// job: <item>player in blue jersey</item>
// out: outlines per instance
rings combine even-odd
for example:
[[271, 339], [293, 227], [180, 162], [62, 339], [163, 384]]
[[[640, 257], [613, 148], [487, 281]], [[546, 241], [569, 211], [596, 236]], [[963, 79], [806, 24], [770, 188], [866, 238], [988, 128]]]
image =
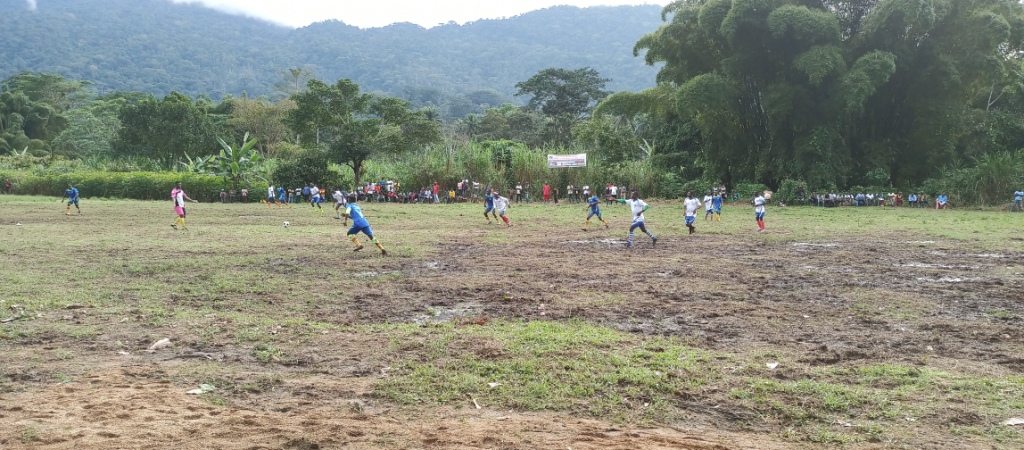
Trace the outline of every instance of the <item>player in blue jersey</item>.
[[497, 222], [498, 217], [494, 207], [494, 199], [496, 195], [492, 189], [487, 189], [484, 198], [485, 207], [484, 216], [487, 220], [488, 224], [492, 224], [491, 219], [488, 214], [492, 215]]
[[60, 201], [67, 199], [67, 206], [66, 215], [70, 217], [70, 209], [73, 204], [76, 207], [78, 214], [81, 214], [81, 210], [79, 206], [79, 190], [68, 183], [68, 188], [66, 189], [64, 194]]
[[375, 238], [368, 222], [363, 215], [360, 207], [354, 203], [348, 203], [345, 212], [341, 214], [345, 218], [344, 225], [346, 226], [350, 217], [353, 221], [353, 226], [349, 229], [347, 234], [349, 239], [357, 246], [353, 251], [359, 251], [364, 248], [357, 238], [357, 233], [362, 232], [377, 246], [380, 251], [382, 256], [387, 256], [387, 253], [378, 239]]
[[721, 214], [724, 194], [713, 195], [711, 203], [713, 211], [714, 211], [715, 217], [718, 222], [722, 221], [721, 220]]
[[602, 218], [602, 215], [599, 207], [601, 200], [597, 195], [593, 195], [593, 196], [587, 199], [589, 212], [584, 225], [583, 231], [588, 231], [589, 224], [591, 217], [596, 215], [598, 218], [604, 225], [606, 229], [609, 228], [609, 224]]

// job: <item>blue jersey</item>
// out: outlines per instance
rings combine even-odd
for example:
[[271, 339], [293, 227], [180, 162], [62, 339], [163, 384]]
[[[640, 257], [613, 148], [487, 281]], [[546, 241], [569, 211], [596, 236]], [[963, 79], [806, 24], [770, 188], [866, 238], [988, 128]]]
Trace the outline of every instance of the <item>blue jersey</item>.
[[353, 219], [353, 228], [360, 227], [369, 227], [369, 225], [362, 213], [361, 209], [358, 205], [353, 203], [349, 203], [346, 209], [345, 214]]
[[488, 194], [484, 196], [485, 202], [485, 208], [489, 208], [493, 209], [494, 205], [494, 196]]
[[720, 209], [722, 205], [722, 197], [719, 195], [717, 195], [712, 198], [712, 207], [716, 209]]
[[69, 201], [73, 201], [78, 199], [79, 193], [78, 189], [71, 187], [73, 188], [66, 189], [65, 194]]
[[591, 212], [597, 213], [599, 210], [599, 206], [601, 201], [599, 197], [595, 195], [590, 198], [587, 201], [591, 210]]

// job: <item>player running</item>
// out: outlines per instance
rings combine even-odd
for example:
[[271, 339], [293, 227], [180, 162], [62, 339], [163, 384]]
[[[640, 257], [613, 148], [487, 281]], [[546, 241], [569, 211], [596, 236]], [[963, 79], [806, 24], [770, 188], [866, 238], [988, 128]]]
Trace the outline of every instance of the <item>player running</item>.
[[353, 220], [353, 226], [347, 231], [348, 238], [357, 246], [353, 251], [358, 252], [364, 248], [357, 238], [357, 234], [360, 232], [364, 233], [378, 248], [383, 256], [387, 256], [387, 253], [378, 239], [375, 238], [368, 222], [363, 215], [360, 207], [354, 203], [347, 203], [345, 211], [342, 215], [345, 219], [343, 225], [347, 226], [349, 217]]
[[78, 214], [81, 214], [81, 210], [79, 206], [79, 190], [69, 183], [67, 188], [64, 193], [60, 201], [64, 201], [65, 197], [67, 199], [67, 203], [66, 216], [70, 216], [70, 209], [72, 204], [76, 207]]
[[[695, 224], [697, 212], [701, 205], [701, 201], [693, 196], [692, 190], [687, 192], [687, 197], [684, 201], [685, 213], [685, 223], [689, 230], [689, 235], [693, 235], [696, 231]], [[707, 210], [710, 215], [710, 208]], [[710, 207], [710, 202], [707, 203]]]
[[498, 217], [495, 211], [494, 204], [494, 199], [496, 195], [493, 189], [487, 188], [484, 198], [485, 207], [484, 216], [490, 226], [492, 223], [491, 219], [488, 214], [492, 215], [497, 222]]
[[[604, 224], [605, 228], [608, 229], [609, 225], [602, 217], [599, 205], [600, 206], [601, 199], [595, 194], [587, 199], [589, 211], [582, 231], [588, 231], [588, 229], [591, 217], [596, 215], [600, 221]], [[587, 192], [590, 189], [585, 188]]]
[[282, 186], [278, 186], [276, 190], [277, 196], [277, 202], [280, 209], [282, 204], [290, 208], [292, 207], [287, 200], [287, 193], [286, 189]]
[[759, 233], [763, 233], [765, 230], [765, 226], [764, 221], [766, 200], [765, 199], [760, 192], [756, 192], [754, 200], [753, 199], [752, 203], [755, 209], [755, 218], [757, 222], [759, 229]]
[[176, 182], [175, 187], [171, 192], [171, 196], [175, 211], [178, 217], [171, 227], [177, 231], [179, 222], [181, 226], [181, 230], [187, 230], [185, 225], [186, 211], [184, 207], [185, 201], [196, 203], [199, 201], [189, 198], [185, 192], [181, 187], [181, 182]]
[[336, 188], [332, 195], [336, 202], [335, 208], [336, 214], [335, 219], [341, 219], [341, 215], [340, 213], [341, 207], [346, 205], [347, 201], [344, 194], [340, 189], [341, 188]]
[[721, 223], [721, 215], [724, 193], [717, 195], [712, 196], [712, 208], [714, 212], [716, 220]]
[[626, 247], [631, 248], [635, 229], [638, 228], [652, 239], [652, 246], [656, 245], [657, 239], [653, 234], [646, 229], [644, 212], [650, 208], [644, 201], [639, 199], [637, 191], [633, 191], [630, 199], [617, 199], [618, 202], [630, 206], [633, 216], [633, 221], [630, 227]]
[[713, 199], [712, 194], [709, 190], [704, 197], [703, 202], [705, 206], [706, 213], [705, 214], [705, 221], [714, 219], [713, 214], [713, 208], [712, 203]]
[[493, 199], [494, 209], [504, 222], [507, 228], [513, 226], [510, 221], [506, 214], [506, 208], [510, 206], [510, 200], [496, 193], [492, 195]]
[[314, 207], [318, 209], [317, 213], [318, 212], [322, 214], [324, 211], [321, 205], [322, 201], [320, 190], [314, 183], [309, 183], [310, 201], [311, 207]]

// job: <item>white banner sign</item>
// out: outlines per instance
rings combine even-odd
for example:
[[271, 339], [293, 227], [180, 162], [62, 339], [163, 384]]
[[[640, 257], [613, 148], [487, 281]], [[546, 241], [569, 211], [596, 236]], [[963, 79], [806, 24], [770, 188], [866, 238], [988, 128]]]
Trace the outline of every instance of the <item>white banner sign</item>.
[[586, 152], [581, 154], [565, 155], [548, 155], [548, 168], [563, 168], [582, 167], [586, 167], [587, 163], [587, 156]]

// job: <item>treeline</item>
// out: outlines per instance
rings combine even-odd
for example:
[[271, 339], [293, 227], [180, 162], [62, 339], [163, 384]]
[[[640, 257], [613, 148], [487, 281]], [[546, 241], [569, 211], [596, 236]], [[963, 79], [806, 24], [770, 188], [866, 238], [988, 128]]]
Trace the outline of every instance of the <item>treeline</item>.
[[[400, 98], [368, 92], [349, 78], [330, 83], [304, 78], [302, 69], [287, 71], [281, 81], [293, 89], [286, 99], [227, 97], [220, 101], [174, 93], [161, 98], [139, 93], [92, 94], [89, 84], [55, 75], [27, 73], [11, 77], [0, 86], [0, 155], [0, 169], [43, 176], [56, 170], [177, 171], [218, 176], [231, 186], [261, 182], [351, 187], [369, 178], [393, 178], [410, 188], [468, 178], [495, 186], [588, 184], [594, 187], [610, 182], [639, 189], [646, 196], [672, 197], [722, 184], [745, 193], [763, 185], [786, 195], [801, 183], [807, 192], [850, 191], [948, 193], [955, 204], [1000, 204], [1024, 181], [1024, 72], [1020, 59], [1024, 28], [1024, 7], [1012, 0], [846, 0], [679, 1], [666, 8], [666, 23], [638, 41], [635, 51], [660, 68], [656, 87], [640, 92], [611, 92], [609, 79], [593, 68], [546, 68], [514, 83], [511, 93], [527, 101], [525, 107], [506, 103], [457, 119], [444, 117], [435, 105], [423, 107]], [[548, 153], [588, 153], [588, 168], [551, 170], [543, 164]]]

